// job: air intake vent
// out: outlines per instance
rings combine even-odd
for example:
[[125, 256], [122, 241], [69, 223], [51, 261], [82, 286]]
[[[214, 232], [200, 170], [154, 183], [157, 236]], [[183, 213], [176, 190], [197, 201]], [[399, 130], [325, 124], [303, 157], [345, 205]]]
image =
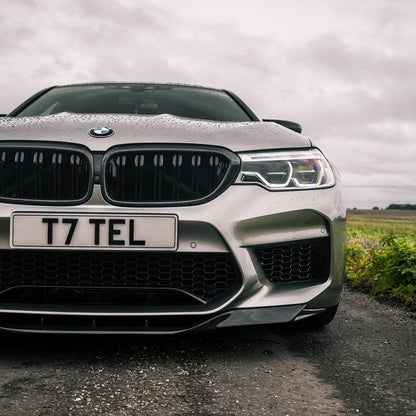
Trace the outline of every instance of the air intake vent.
[[207, 146], [174, 146], [165, 145], [156, 147], [152, 146], [120, 147], [114, 149], [105, 156], [104, 163], [104, 195], [109, 202], [121, 205], [181, 205], [202, 203], [214, 197], [223, 191], [231, 184], [239, 170], [240, 160], [236, 155], [225, 149]]
[[254, 251], [268, 280], [274, 283], [281, 282], [308, 281], [312, 280], [317, 281], [326, 281], [329, 274], [329, 265], [330, 255], [329, 238], [318, 238], [320, 239], [298, 241], [278, 244], [264, 248], [255, 249]]
[[[164, 304], [175, 305], [182, 303], [183, 292], [205, 303], [223, 296], [230, 296], [238, 291], [241, 286], [241, 274], [233, 257], [228, 253], [189, 253], [101, 251], [7, 250], [0, 250], [0, 300], [11, 302], [21, 303], [27, 295], [27, 303], [33, 303], [40, 293], [34, 293], [33, 288], [47, 288], [48, 292], [40, 295], [56, 300], [57, 304], [66, 303], [65, 297], [72, 295], [63, 289], [85, 288], [100, 289], [99, 293], [95, 290], [93, 297], [97, 299], [97, 304], [108, 302], [103, 291], [106, 288], [113, 288], [113, 298], [123, 299], [128, 304], [131, 300], [131, 289], [144, 289], [149, 297], [157, 288], [160, 301], [162, 289], [173, 291], [169, 301], [165, 299]], [[87, 296], [78, 292], [77, 297], [84, 301]], [[60, 293], [52, 290], [53, 288], [59, 289]]]
[[77, 147], [59, 145], [54, 143], [48, 144], [32, 142], [8, 143], [2, 142], [0, 146], [0, 200], [21, 203], [75, 204], [84, 202], [88, 197], [92, 188], [91, 156], [81, 148]]

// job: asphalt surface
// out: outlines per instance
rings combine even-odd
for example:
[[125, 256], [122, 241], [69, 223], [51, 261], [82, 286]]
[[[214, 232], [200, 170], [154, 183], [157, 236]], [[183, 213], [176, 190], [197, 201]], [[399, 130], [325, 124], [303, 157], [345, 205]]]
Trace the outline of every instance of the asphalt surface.
[[416, 416], [416, 320], [408, 318], [403, 311], [381, 304], [366, 295], [345, 290], [340, 310], [334, 320], [327, 328], [312, 332], [287, 331], [271, 327], [243, 328], [167, 337], [30, 336], [1, 334], [0, 357], [0, 415], [7, 415], [207, 415], [320, 415], [397, 415]]

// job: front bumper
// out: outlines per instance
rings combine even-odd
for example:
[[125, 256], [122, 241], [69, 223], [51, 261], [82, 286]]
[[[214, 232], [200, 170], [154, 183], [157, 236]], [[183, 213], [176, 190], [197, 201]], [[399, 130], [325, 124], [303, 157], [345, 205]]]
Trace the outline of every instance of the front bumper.
[[[29, 332], [92, 333], [172, 333], [204, 328], [270, 323], [290, 322], [308, 314], [312, 315], [339, 303], [343, 279], [346, 224], [345, 208], [340, 185], [326, 189], [298, 191], [270, 192], [256, 185], [233, 185], [213, 200], [199, 206], [145, 208], [115, 207], [105, 202], [97, 185], [90, 201], [80, 206], [70, 207], [59, 207], [59, 212], [71, 213], [129, 214], [174, 214], [178, 216], [178, 253], [230, 253], [235, 260], [242, 275], [242, 285], [227, 297], [221, 297], [211, 302], [195, 306], [162, 306], [144, 307], [139, 304], [125, 308], [96, 305], [48, 305], [2, 302], [0, 292], [0, 329]], [[255, 248], [282, 243], [325, 239], [330, 241], [328, 276], [323, 279], [272, 283], [266, 276], [254, 253]], [[10, 250], [10, 215], [15, 212], [42, 212], [55, 213], [58, 207], [2, 204], [0, 211], [0, 249]]]

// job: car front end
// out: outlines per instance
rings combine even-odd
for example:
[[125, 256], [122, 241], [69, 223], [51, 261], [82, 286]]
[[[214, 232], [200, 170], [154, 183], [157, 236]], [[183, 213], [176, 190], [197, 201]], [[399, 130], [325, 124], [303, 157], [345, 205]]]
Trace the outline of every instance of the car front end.
[[241, 122], [192, 119], [170, 114], [143, 115], [119, 114], [79, 114], [61, 112], [42, 116], [6, 117], [0, 123], [0, 329], [17, 332], [91, 333], [177, 333], [191, 330], [232, 326], [310, 321], [337, 309], [344, 277], [346, 214], [341, 184], [337, 172], [306, 137], [274, 123], [252, 120]]

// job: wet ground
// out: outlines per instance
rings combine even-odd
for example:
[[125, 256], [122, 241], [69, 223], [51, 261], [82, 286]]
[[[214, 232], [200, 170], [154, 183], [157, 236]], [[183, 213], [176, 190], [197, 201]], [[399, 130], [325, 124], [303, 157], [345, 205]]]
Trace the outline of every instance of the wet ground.
[[341, 307], [334, 321], [326, 328], [313, 332], [286, 331], [272, 327], [240, 328], [177, 336], [150, 337], [114, 336], [97, 337], [2, 335], [0, 349], [0, 415], [7, 415], [203, 415], [320, 415], [399, 415], [416, 416], [416, 320], [408, 318], [403, 311], [379, 303], [363, 294], [345, 290]]

